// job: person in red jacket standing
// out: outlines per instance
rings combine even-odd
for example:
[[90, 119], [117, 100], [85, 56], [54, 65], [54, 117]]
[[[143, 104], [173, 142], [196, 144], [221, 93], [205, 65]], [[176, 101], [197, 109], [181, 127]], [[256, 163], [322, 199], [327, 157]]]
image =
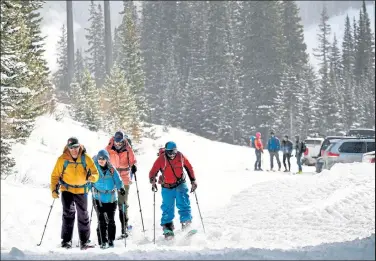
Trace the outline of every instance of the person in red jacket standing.
[[135, 174], [137, 170], [136, 163], [137, 162], [132, 148], [129, 143], [125, 134], [121, 131], [117, 131], [114, 136], [110, 139], [109, 143], [106, 149], [109, 154], [110, 158], [110, 162], [112, 165], [118, 172], [123, 182], [125, 191], [124, 195], [119, 195], [118, 203], [119, 211], [119, 217], [121, 224], [121, 238], [128, 237], [127, 228], [129, 219], [128, 210], [128, 200], [129, 190], [131, 182], [131, 173]]
[[263, 152], [263, 146], [261, 138], [261, 133], [259, 132], [256, 133], [255, 146], [256, 162], [255, 161], [254, 170], [257, 171], [262, 171], [261, 166], [261, 155]]
[[158, 157], [154, 163], [152, 168], [149, 173], [150, 182], [152, 185], [152, 190], [157, 192], [157, 180], [156, 178], [159, 171], [161, 171], [162, 175], [159, 180], [162, 188], [162, 203], [161, 208], [162, 212], [161, 225], [163, 229], [163, 233], [166, 238], [175, 236], [173, 232], [174, 228], [173, 220], [175, 215], [175, 200], [183, 230], [187, 229], [191, 225], [192, 219], [190, 202], [187, 183], [186, 185], [186, 176], [183, 169], [185, 169], [191, 182], [191, 192], [196, 191], [197, 185], [195, 175], [192, 166], [186, 157], [178, 150], [175, 142], [170, 141], [165, 144], [165, 153], [160, 152]]

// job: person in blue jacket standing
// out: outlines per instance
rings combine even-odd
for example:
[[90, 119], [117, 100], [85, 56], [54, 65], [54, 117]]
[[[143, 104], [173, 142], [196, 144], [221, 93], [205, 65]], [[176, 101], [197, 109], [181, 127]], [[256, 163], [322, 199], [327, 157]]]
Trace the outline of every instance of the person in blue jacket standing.
[[[285, 135], [284, 138], [281, 143], [281, 149], [283, 153], [283, 164], [285, 169], [284, 172], [290, 172], [291, 168], [291, 166], [290, 159], [292, 155], [293, 145], [293, 144], [289, 139], [288, 135]], [[288, 165], [288, 169], [287, 171], [286, 160], [287, 159]]]
[[275, 135], [274, 131], [271, 131], [270, 133], [271, 137], [269, 139], [267, 144], [267, 148], [269, 152], [270, 156], [270, 170], [273, 170], [273, 162], [275, 156], [276, 158], [279, 169], [278, 168], [279, 172], [281, 168], [281, 163], [279, 158], [280, 142], [278, 138]]
[[116, 233], [115, 216], [117, 205], [118, 196], [116, 195], [118, 190], [120, 194], [125, 195], [124, 185], [116, 169], [111, 164], [109, 158], [109, 153], [105, 150], [100, 150], [97, 155], [93, 157], [94, 161], [99, 173], [99, 180], [95, 183], [91, 185], [93, 196], [93, 202], [98, 218], [98, 225], [97, 230], [98, 242], [101, 248], [114, 247], [114, 242]]

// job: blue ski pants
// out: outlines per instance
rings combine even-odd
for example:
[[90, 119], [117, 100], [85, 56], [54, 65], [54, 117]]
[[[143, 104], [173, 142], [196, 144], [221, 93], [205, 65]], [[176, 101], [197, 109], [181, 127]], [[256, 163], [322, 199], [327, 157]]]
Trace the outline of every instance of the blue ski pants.
[[172, 222], [175, 216], [175, 199], [176, 201], [176, 207], [178, 208], [178, 212], [180, 217], [180, 222], [184, 222], [192, 220], [191, 209], [188, 188], [186, 181], [175, 188], [171, 189], [165, 188], [163, 186], [161, 191], [162, 197], [162, 202], [161, 209], [162, 211], [161, 226], [168, 223]]

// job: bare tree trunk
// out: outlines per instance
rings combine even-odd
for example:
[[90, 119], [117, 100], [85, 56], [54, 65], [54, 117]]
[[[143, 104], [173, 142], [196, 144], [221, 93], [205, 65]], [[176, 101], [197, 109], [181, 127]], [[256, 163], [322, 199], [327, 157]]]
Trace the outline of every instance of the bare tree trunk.
[[104, 0], [104, 12], [105, 32], [105, 45], [106, 59], [105, 57], [106, 65], [106, 71], [107, 75], [109, 75], [111, 70], [113, 61], [112, 52], [112, 45], [111, 26], [110, 7], [110, 1], [106, 0]]
[[67, 53], [68, 59], [68, 77], [67, 81], [68, 85], [66, 88], [68, 93], [70, 92], [70, 85], [72, 81], [74, 72], [74, 40], [73, 21], [73, 17], [72, 0], [68, 0], [66, 1], [67, 11], [67, 49], [68, 55]]

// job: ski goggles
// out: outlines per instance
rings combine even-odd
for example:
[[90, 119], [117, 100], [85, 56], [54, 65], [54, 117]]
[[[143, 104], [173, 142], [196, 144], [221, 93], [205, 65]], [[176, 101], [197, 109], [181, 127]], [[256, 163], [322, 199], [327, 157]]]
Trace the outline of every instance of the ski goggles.
[[166, 150], [165, 153], [169, 156], [175, 156], [177, 153], [177, 149], [172, 149], [174, 150]]
[[106, 158], [104, 157], [98, 157], [98, 160], [106, 160]]
[[74, 144], [72, 145], [68, 145], [68, 148], [71, 149], [76, 149], [80, 147], [80, 145], [78, 144]]

